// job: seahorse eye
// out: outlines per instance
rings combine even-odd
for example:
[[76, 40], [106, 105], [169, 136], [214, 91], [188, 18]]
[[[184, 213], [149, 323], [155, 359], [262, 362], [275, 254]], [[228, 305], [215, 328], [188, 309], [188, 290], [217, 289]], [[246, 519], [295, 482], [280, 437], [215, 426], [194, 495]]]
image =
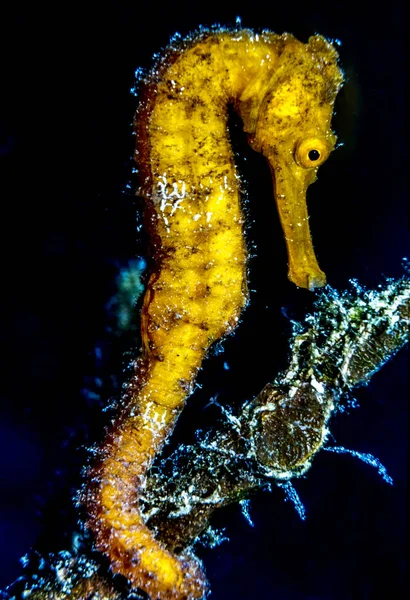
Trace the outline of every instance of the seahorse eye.
[[318, 160], [320, 157], [320, 153], [318, 150], [314, 149], [310, 151], [309, 151], [308, 155], [309, 159], [313, 162]]
[[305, 168], [312, 168], [317, 167], [326, 160], [330, 152], [329, 145], [325, 140], [318, 138], [308, 138], [298, 143], [295, 150], [295, 161], [301, 166]]

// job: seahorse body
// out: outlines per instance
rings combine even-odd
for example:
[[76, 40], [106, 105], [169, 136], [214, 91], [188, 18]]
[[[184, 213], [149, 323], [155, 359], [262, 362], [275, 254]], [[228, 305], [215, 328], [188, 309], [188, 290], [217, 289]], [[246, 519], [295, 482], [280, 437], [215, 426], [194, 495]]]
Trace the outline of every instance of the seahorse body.
[[227, 128], [227, 106], [232, 103], [241, 116], [251, 145], [266, 156], [273, 170], [275, 194], [288, 248], [290, 279], [300, 286], [310, 288], [324, 285], [325, 278], [316, 261], [310, 238], [305, 198], [307, 186], [315, 179], [317, 168], [327, 157], [336, 141], [330, 126], [334, 98], [342, 82], [335, 49], [318, 35], [304, 45], [288, 34], [278, 35], [268, 32], [258, 35], [249, 30], [218, 30], [189, 37], [176, 49], [171, 47], [151, 72], [136, 118], [137, 140], [136, 158], [144, 177], [142, 190], [147, 200], [147, 220], [156, 264], [148, 285], [142, 312], [143, 355], [135, 362], [135, 376], [124, 397], [124, 407], [100, 451], [101, 462], [94, 467], [86, 499], [98, 549], [108, 555], [113, 571], [125, 575], [134, 587], [143, 589], [154, 599], [200, 599], [206, 592], [206, 580], [198, 562], [192, 556], [171, 554], [146, 526], [138, 506], [138, 495], [143, 494], [146, 472], [175, 425], [209, 345], [235, 328], [246, 300], [246, 250], [242, 231], [243, 221], [240, 204], [240, 188]]

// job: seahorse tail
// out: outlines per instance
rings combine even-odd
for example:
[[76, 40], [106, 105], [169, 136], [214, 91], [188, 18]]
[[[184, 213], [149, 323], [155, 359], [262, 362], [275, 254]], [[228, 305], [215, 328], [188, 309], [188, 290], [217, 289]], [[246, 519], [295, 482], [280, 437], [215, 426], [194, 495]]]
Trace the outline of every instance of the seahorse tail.
[[[212, 343], [235, 327], [246, 298], [243, 289], [245, 257], [243, 241], [232, 233], [225, 251], [226, 260], [201, 261], [196, 270], [181, 267], [181, 258], [176, 251], [173, 259], [163, 261], [160, 274], [151, 277], [144, 301], [141, 331], [144, 348], [143, 356], [136, 364], [135, 377], [124, 401], [125, 408], [102, 446], [100, 463], [94, 466], [86, 500], [89, 516], [89, 526], [94, 532], [97, 548], [108, 556], [113, 571], [127, 577], [134, 588], [144, 589], [154, 600], [196, 600], [205, 596], [207, 585], [200, 563], [187, 553], [173, 555], [155, 537], [154, 533], [147, 528], [138, 501], [143, 497], [146, 474], [171, 432], [190, 392], [207, 350]], [[198, 246], [195, 256], [205, 252]], [[236, 223], [234, 231], [241, 227]]]
[[162, 428], [152, 428], [152, 415], [149, 410], [134, 417], [128, 416], [125, 422], [120, 422], [104, 444], [102, 460], [92, 471], [91, 485], [88, 487], [86, 501], [89, 515], [88, 525], [94, 532], [96, 548], [109, 558], [112, 571], [127, 577], [133, 588], [139, 588], [148, 593], [152, 600], [195, 600], [203, 597], [206, 592], [206, 579], [199, 562], [187, 554], [173, 555], [155, 538], [153, 532], [146, 527], [143, 516], [138, 505], [138, 497], [143, 495], [145, 475], [155, 455], [161, 447], [175, 421], [175, 414], [166, 410], [162, 414]]

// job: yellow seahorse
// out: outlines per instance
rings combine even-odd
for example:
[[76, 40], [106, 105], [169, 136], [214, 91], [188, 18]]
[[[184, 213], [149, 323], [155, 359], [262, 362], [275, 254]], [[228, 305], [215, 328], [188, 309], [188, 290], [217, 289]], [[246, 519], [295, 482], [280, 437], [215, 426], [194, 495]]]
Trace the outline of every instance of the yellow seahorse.
[[206, 353], [211, 344], [234, 329], [247, 300], [246, 257], [240, 201], [240, 184], [229, 139], [227, 109], [231, 103], [241, 117], [251, 146], [267, 158], [273, 174], [275, 195], [288, 250], [289, 278], [298, 286], [310, 289], [325, 285], [325, 276], [318, 266], [311, 242], [306, 204], [306, 188], [315, 180], [318, 167], [326, 160], [336, 141], [330, 124], [334, 101], [342, 82], [336, 49], [321, 36], [311, 37], [306, 45], [287, 34], [218, 29], [190, 36], [176, 47], [170, 47], [151, 72], [136, 117], [137, 146], [136, 159], [143, 174], [142, 190], [147, 200], [147, 226], [151, 234], [155, 267], [149, 281], [142, 310], [143, 355], [135, 362], [135, 375], [124, 396], [123, 408], [100, 450], [100, 462], [94, 466], [86, 497], [90, 526], [94, 532], [97, 548], [110, 558], [112, 570], [128, 578], [133, 587], [145, 590], [153, 599], [200, 599], [206, 591], [206, 581], [199, 562], [191, 555], [173, 555], [155, 539], [154, 533], [147, 528], [138, 506], [138, 497], [143, 491], [147, 471], [174, 427]]

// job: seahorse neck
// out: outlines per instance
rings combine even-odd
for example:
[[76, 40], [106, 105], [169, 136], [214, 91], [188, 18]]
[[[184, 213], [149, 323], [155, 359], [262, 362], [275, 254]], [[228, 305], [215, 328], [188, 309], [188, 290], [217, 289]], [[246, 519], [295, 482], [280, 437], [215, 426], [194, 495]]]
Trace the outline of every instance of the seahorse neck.
[[287, 34], [281, 35], [266, 31], [260, 34], [255, 33], [250, 30], [244, 30], [237, 32], [228, 32], [219, 34], [219, 48], [228, 77], [229, 86], [227, 90], [229, 98], [234, 104], [244, 123], [244, 131], [248, 133], [254, 133], [260, 106], [272, 82], [272, 78], [278, 66], [281, 54], [285, 45], [290, 43], [299, 44], [292, 36]]

